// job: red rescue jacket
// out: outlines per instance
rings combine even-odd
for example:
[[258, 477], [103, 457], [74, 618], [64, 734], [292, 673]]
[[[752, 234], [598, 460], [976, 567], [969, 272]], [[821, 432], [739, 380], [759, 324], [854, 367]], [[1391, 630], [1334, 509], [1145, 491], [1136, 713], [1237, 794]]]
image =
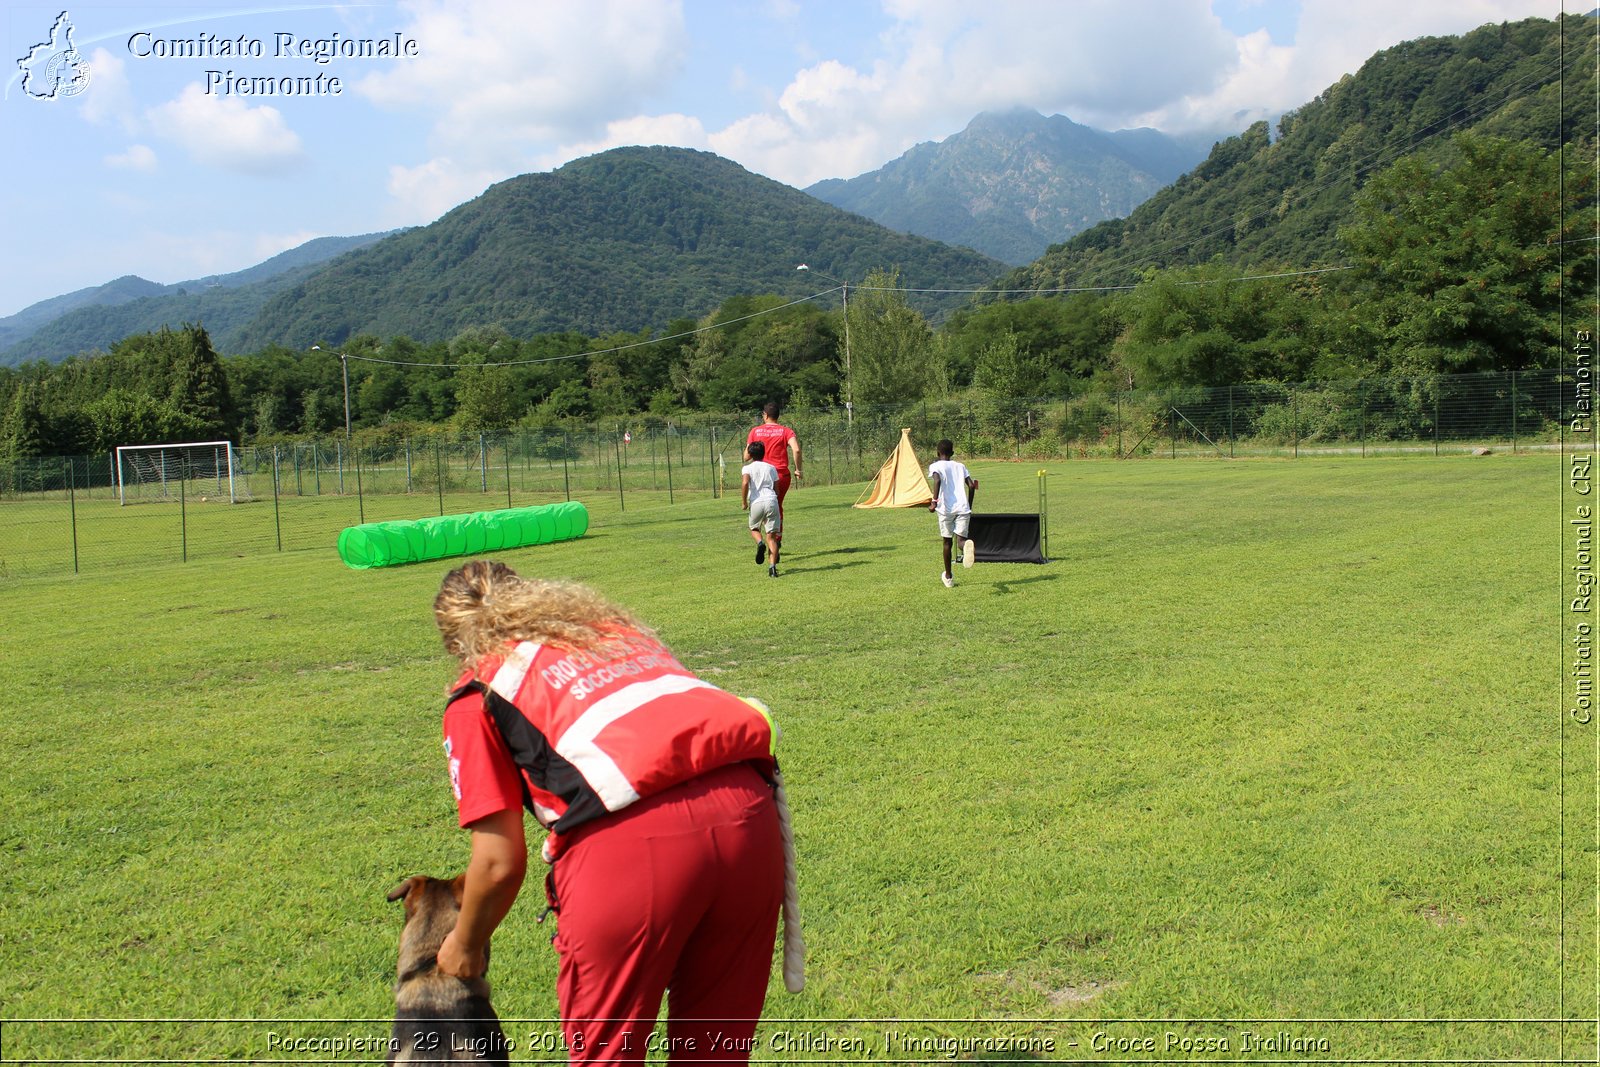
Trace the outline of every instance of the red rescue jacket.
[[777, 766], [773, 751], [779, 733], [763, 705], [737, 697], [694, 676], [658, 640], [630, 629], [620, 630], [601, 649], [581, 652], [526, 641], [483, 659], [460, 676], [446, 704], [478, 692], [522, 774], [525, 806], [549, 829], [560, 834], [713, 769], [748, 760], [769, 779]]

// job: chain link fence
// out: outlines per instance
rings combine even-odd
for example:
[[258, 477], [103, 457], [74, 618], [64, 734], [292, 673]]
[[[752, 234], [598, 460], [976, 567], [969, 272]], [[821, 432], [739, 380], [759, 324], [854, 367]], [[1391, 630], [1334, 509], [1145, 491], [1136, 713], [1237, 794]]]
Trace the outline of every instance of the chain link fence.
[[[113, 456], [57, 457], [0, 463], [0, 578], [304, 549], [333, 551], [339, 531], [348, 525], [579, 499], [602, 514], [671, 506], [681, 501], [737, 494], [749, 417], [695, 414], [681, 417], [631, 416], [563, 428], [521, 429], [502, 434], [411, 438], [364, 430], [355, 437], [243, 445], [235, 460], [243, 503], [230, 504], [198, 478], [157, 501], [119, 504]], [[1553, 371], [1410, 378], [1386, 378], [1300, 385], [1254, 384], [1215, 389], [1179, 388], [1012, 401], [986, 396], [865, 409], [785, 412], [802, 445], [807, 485], [861, 484], [872, 476], [908, 426], [921, 449], [948, 437], [965, 458], [1194, 458], [1535, 450], [1561, 447], [1563, 406], [1574, 384]]]

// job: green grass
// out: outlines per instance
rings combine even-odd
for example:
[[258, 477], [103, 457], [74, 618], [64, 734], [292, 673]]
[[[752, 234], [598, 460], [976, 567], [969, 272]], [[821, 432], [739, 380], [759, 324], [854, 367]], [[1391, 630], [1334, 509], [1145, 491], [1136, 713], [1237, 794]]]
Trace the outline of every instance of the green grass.
[[[1088, 1056], [1094, 1034], [1156, 1041], [1154, 1052], [1110, 1048], [1106, 1059], [1173, 1056], [1165, 1035], [1227, 1037], [1236, 1058], [1240, 1029], [1329, 1039], [1328, 1059], [1548, 1057], [1593, 1046], [1594, 1028], [1532, 1022], [1423, 1021], [1593, 1018], [1594, 737], [1561, 735], [1560, 481], [1557, 457], [1351, 459], [1052, 464], [1049, 566], [982, 564], [943, 589], [933, 518], [924, 511], [851, 511], [859, 486], [793, 493], [781, 581], [754, 565], [736, 501], [693, 494], [643, 507], [587, 494], [595, 522], [583, 540], [501, 554], [523, 572], [590, 581], [652, 622], [692, 670], [776, 709], [794, 810], [810, 958], [807, 992], [792, 998], [775, 982], [762, 1032], [859, 1037], [883, 1053], [884, 1034], [1051, 1038], [1061, 1059]], [[340, 564], [328, 548], [6, 582], [3, 865], [0, 872], [0, 1016], [25, 1018], [356, 1019], [359, 1023], [6, 1023], [7, 1055], [274, 1056], [267, 1033], [384, 1034], [400, 915], [383, 895], [405, 874], [455, 872], [466, 859], [443, 769], [438, 720], [451, 671], [427, 609], [446, 563], [354, 573]], [[555, 961], [533, 883], [494, 942], [496, 1005], [505, 1018], [553, 1017]], [[975, 463], [981, 510], [1032, 510], [1035, 464]], [[784, 1056], [762, 1046], [765, 1060], [861, 1058], [836, 1049]], [[965, 1023], [807, 1022], [803, 1020], [973, 1019]]]

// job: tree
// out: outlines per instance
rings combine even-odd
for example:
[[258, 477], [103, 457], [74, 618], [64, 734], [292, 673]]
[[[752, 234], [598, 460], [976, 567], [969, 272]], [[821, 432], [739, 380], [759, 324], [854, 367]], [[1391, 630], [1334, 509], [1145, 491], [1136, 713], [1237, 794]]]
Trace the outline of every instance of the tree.
[[206, 330], [198, 324], [187, 324], [177, 333], [163, 330], [160, 337], [163, 353], [168, 361], [169, 387], [166, 398], [172, 407], [193, 421], [197, 432], [204, 437], [229, 437], [234, 429], [233, 402], [229, 392], [227, 376]]
[[86, 449], [98, 453], [109, 452], [121, 445], [155, 444], [206, 439], [211, 428], [169, 401], [122, 389], [113, 389], [84, 406], [83, 411], [89, 438]]
[[1221, 386], [1254, 380], [1303, 380], [1317, 359], [1321, 348], [1320, 310], [1324, 305], [1321, 276], [1301, 278], [1245, 278], [1242, 270], [1218, 262], [1199, 268], [1146, 272], [1140, 286], [1119, 300], [1118, 311], [1125, 325], [1113, 348], [1114, 364], [1125, 376], [1119, 388], [1183, 385]]
[[1038, 297], [1021, 301], [998, 301], [973, 309], [964, 309], [953, 314], [939, 334], [949, 341], [949, 370], [953, 384], [970, 384], [981, 353], [1006, 334], [1014, 336], [1020, 349], [1040, 361], [1046, 373], [1045, 392], [1064, 393], [1105, 367], [1115, 333], [1115, 319], [1106, 313], [1111, 301], [1097, 294], [1076, 294], [1069, 297]]
[[48, 431], [40, 399], [40, 389], [36, 383], [27, 381], [20, 384], [13, 395], [12, 404], [6, 420], [5, 439], [10, 457], [14, 459], [33, 458], [45, 454]]
[[943, 366], [937, 361], [931, 330], [921, 314], [909, 306], [900, 287], [898, 271], [871, 271], [862, 286], [854, 290], [846, 318], [848, 366], [840, 366], [851, 399], [858, 404], [895, 404], [942, 392], [947, 385]]
[[1593, 233], [1594, 182], [1591, 168], [1573, 164], [1566, 173], [1566, 203], [1561, 202], [1561, 171], [1547, 152], [1529, 143], [1461, 134], [1441, 161], [1412, 155], [1397, 162], [1369, 183], [1357, 201], [1357, 221], [1340, 235], [1359, 265], [1357, 282], [1363, 295], [1353, 306], [1358, 332], [1366, 337], [1376, 369], [1383, 373], [1428, 374], [1529, 367], [1547, 361], [1561, 344], [1556, 328], [1563, 291], [1594, 293], [1594, 257], [1563, 252], [1562, 244]]
[[1014, 332], [1006, 329], [980, 352], [974, 374], [974, 385], [983, 391], [1001, 408], [1008, 410], [1020, 401], [1039, 396], [1044, 383], [1045, 373], [1042, 361], [1024, 350]]
[[674, 367], [671, 380], [679, 395], [709, 410], [753, 412], [769, 401], [784, 403], [797, 389], [823, 395], [832, 394], [833, 378], [826, 368], [835, 347], [825, 311], [809, 304], [792, 304], [778, 296], [768, 295], [731, 297], [703, 321], [701, 330], [681, 367]]
[[460, 428], [477, 432], [498, 431], [511, 427], [522, 410], [516, 398], [511, 367], [502, 365], [517, 360], [517, 344], [500, 327], [473, 327], [459, 333], [450, 343], [450, 355], [461, 364], [455, 375], [455, 419]]

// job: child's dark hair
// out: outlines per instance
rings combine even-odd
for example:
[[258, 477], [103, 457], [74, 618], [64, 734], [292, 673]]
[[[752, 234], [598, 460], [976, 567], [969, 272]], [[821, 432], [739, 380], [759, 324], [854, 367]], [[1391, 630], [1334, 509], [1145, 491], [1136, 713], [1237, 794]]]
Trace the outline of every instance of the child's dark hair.
[[758, 441], [748, 443], [747, 449], [750, 456], [753, 461], [760, 461], [764, 460], [765, 450], [764, 442]]
[[953, 457], [953, 444], [951, 440], [947, 439], [941, 439], [936, 444], [936, 454], [942, 458], [949, 458]]

